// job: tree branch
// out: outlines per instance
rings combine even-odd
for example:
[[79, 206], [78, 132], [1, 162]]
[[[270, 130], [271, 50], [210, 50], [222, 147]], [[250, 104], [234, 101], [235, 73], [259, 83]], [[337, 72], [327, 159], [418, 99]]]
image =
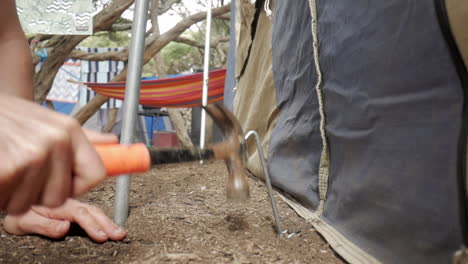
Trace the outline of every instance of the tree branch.
[[[162, 15], [168, 11], [171, 10], [172, 6], [175, 4], [181, 3], [181, 0], [170, 0], [168, 1], [162, 1], [162, 3], [163, 5], [158, 7], [158, 15]], [[131, 30], [132, 26], [133, 25], [130, 23], [125, 24], [113, 24], [109, 31], [122, 31]]]
[[[122, 61], [127, 61], [129, 53], [127, 49], [123, 49], [122, 51], [112, 52], [92, 53], [83, 51], [75, 50], [72, 51], [69, 57], [71, 59], [75, 59], [95, 61], [103, 61], [107, 60]], [[200, 42], [184, 37], [178, 37], [171, 41], [185, 44], [199, 48], [204, 48], [204, 43]], [[220, 43], [228, 42], [230, 38], [220, 38], [211, 42], [211, 48], [216, 49]], [[39, 61], [40, 59], [39, 55], [34, 55], [34, 61]]]
[[[194, 24], [204, 20], [206, 17], [206, 12], [200, 12], [184, 18], [171, 29], [163, 34], [161, 34], [159, 38], [153, 40], [147, 47], [143, 56], [143, 65], [147, 63], [151, 58], [170, 42], [174, 40]], [[102, 104], [103, 104], [110, 98], [98, 94], [81, 109], [75, 114], [75, 118], [82, 124], [92, 116]], [[230, 11], [230, 4], [226, 5], [212, 10], [212, 16], [215, 17], [222, 15]], [[120, 81], [125, 81], [127, 72], [127, 66], [111, 81], [115, 82]]]
[[[76, 46], [80, 42], [88, 36], [66, 35], [68, 36], [56, 35], [47, 42], [47, 47], [57, 47], [50, 50], [48, 58], [43, 64], [39, 72], [35, 74], [34, 79], [35, 97], [35, 101], [39, 102], [43, 102], [51, 88], [55, 77], [58, 71], [68, 57], [71, 52]], [[113, 0], [110, 5], [98, 13], [94, 18], [94, 32], [97, 32], [109, 29], [111, 26], [134, 1], [135, 0]]]
[[123, 49], [123, 50], [116, 52], [110, 52], [94, 53], [77, 50], [73, 50], [70, 54], [69, 58], [72, 59], [76, 59], [94, 61], [104, 61], [108, 60], [119, 61], [127, 61], [129, 53], [128, 54], [128, 49]]
[[[198, 42], [194, 40], [184, 37], [179, 37], [172, 41], [185, 44], [196, 47], [200, 48], [204, 48], [204, 46], [205, 44], [201, 42]], [[228, 37], [225, 38], [221, 38], [216, 40], [211, 41], [211, 45], [210, 43], [211, 48], [215, 48], [221, 43], [230, 41]]]
[[219, 16], [218, 19], [225, 20], [229, 21], [231, 18], [230, 19], [230, 14], [224, 14], [226, 15]]
[[174, 4], [182, 3], [181, 2], [181, 0], [168, 0], [164, 1], [160, 1], [161, 3], [158, 8], [158, 15], [161, 15], [165, 13], [171, 9]]
[[[157, 53], [165, 46], [179, 36], [186, 30], [192, 26], [192, 25], [202, 21], [206, 18], [206, 12], [200, 12], [193, 15], [187, 17], [183, 19], [172, 28], [168, 31], [160, 35], [160, 37], [151, 42], [147, 47], [144, 54], [143, 59], [143, 64], [145, 64]], [[227, 13], [230, 9], [230, 4], [217, 8], [212, 9], [212, 16], [215, 17]], [[127, 68], [126, 66], [115, 78], [120, 81], [125, 79]]]
[[123, 31], [130, 30], [132, 28], [132, 24], [130, 23], [126, 23], [128, 24], [116, 24], [112, 25], [112, 26], [109, 31]]

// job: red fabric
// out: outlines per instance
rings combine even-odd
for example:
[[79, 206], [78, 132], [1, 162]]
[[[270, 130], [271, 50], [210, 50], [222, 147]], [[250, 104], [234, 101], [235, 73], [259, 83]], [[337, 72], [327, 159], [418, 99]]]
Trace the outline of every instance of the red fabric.
[[[152, 107], [190, 107], [201, 106], [202, 102], [203, 72], [189, 75], [155, 80], [145, 80], [141, 82], [140, 95], [140, 104]], [[224, 85], [226, 74], [226, 69], [210, 71], [209, 75], [208, 90], [208, 103], [224, 100]], [[124, 100], [125, 91], [125, 82], [117, 82], [113, 83], [84, 83], [96, 92], [107, 97]]]

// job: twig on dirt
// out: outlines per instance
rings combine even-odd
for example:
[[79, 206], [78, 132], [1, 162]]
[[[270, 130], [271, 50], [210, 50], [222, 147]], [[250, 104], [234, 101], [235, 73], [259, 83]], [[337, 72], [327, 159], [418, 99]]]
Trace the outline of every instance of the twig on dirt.
[[165, 254], [159, 255], [157, 258], [161, 260], [172, 261], [179, 261], [196, 260], [200, 260], [200, 258], [198, 255], [190, 253], [167, 253]]
[[24, 249], [35, 249], [35, 246], [21, 246], [17, 248]]

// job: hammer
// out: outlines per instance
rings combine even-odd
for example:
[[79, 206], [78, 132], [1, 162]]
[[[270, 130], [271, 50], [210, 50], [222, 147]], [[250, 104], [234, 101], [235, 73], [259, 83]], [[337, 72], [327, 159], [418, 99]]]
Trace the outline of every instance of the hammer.
[[223, 141], [212, 144], [203, 149], [197, 148], [162, 148], [158, 149], [146, 147], [144, 144], [140, 143], [128, 145], [110, 144], [94, 145], [106, 169], [108, 177], [122, 174], [146, 172], [153, 166], [159, 164], [163, 164], [202, 160], [216, 159], [225, 161], [229, 173], [227, 185], [227, 198], [235, 200], [246, 200], [249, 196], [249, 187], [246, 176], [244, 163], [245, 159], [245, 142], [243, 136], [243, 132], [239, 122], [231, 112], [220, 103], [206, 105], [204, 108], [218, 126], [223, 134]]

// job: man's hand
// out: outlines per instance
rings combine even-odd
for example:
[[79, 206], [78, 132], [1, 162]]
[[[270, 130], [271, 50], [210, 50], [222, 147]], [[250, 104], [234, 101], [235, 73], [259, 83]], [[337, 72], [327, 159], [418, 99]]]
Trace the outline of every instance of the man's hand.
[[[93, 146], [76, 120], [72, 118], [52, 111], [31, 102], [11, 96], [0, 95], [0, 209], [5, 210], [10, 214], [18, 214], [23, 213], [35, 204], [50, 207], [60, 206], [69, 197], [81, 195], [106, 178], [106, 172], [100, 159]], [[94, 133], [94, 137], [100, 142], [117, 143], [117, 137]]]
[[8, 215], [4, 221], [4, 227], [6, 232], [15, 235], [19, 235], [38, 234], [52, 238], [61, 238], [66, 235], [70, 227], [70, 222], [75, 222], [81, 226], [86, 232], [90, 238], [97, 242], [103, 242], [109, 239], [114, 240], [120, 240], [124, 239], [126, 235], [126, 231], [113, 223], [104, 213], [101, 209], [69, 198], [62, 206], [52, 209], [44, 207], [34, 206], [24, 215]]

